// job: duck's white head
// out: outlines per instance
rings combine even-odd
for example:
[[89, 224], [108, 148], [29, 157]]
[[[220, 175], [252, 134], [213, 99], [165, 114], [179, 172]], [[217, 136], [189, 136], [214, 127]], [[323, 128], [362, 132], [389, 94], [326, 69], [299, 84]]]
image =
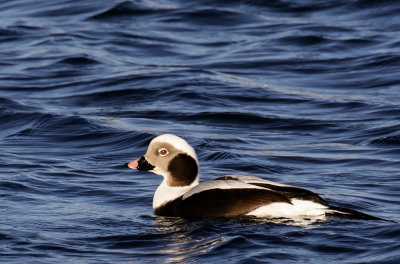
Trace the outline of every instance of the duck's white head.
[[146, 154], [140, 158], [126, 164], [129, 168], [142, 171], [147, 171], [155, 173], [164, 177], [163, 183], [170, 187], [179, 187], [192, 186], [198, 184], [199, 178], [199, 167], [196, 153], [192, 147], [183, 139], [177, 136], [170, 134], [166, 134], [155, 137], [149, 144]]

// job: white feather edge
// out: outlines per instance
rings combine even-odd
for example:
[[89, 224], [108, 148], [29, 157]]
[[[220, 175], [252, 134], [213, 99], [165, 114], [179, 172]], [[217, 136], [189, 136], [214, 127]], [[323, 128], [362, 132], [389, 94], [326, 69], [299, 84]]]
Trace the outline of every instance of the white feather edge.
[[191, 196], [197, 193], [199, 193], [206, 190], [215, 189], [245, 189], [243, 188], [250, 189], [248, 188], [255, 189], [267, 189], [265, 188], [245, 183], [240, 181], [234, 180], [211, 180], [213, 181], [209, 181], [201, 183], [190, 190], [183, 195], [183, 199], [186, 199]]
[[231, 177], [236, 179], [244, 183], [250, 184], [255, 183], [267, 184], [284, 187], [296, 187], [294, 186], [288, 185], [270, 181], [259, 177], [246, 175], [239, 175], [233, 174], [235, 175], [226, 175], [227, 177]]
[[220, 180], [214, 180], [201, 183], [190, 190], [184, 194], [183, 199], [185, 199], [195, 194], [206, 190], [215, 189], [239, 189], [244, 188], [249, 189], [247, 188], [256, 189], [269, 189], [261, 186], [253, 185], [254, 183], [267, 184], [278, 186], [287, 187], [291, 187], [293, 186], [278, 183], [266, 180], [255, 176], [237, 175], [226, 175], [223, 177], [229, 177], [234, 179]]

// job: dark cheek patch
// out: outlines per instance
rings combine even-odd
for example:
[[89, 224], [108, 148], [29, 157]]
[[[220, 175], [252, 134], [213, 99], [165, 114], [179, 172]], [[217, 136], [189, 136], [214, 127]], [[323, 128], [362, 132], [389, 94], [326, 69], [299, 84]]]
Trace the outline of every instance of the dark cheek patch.
[[171, 160], [168, 166], [168, 171], [172, 174], [168, 181], [168, 185], [173, 186], [185, 186], [189, 185], [196, 179], [198, 172], [198, 166], [196, 162], [193, 158], [186, 154], [179, 154]]

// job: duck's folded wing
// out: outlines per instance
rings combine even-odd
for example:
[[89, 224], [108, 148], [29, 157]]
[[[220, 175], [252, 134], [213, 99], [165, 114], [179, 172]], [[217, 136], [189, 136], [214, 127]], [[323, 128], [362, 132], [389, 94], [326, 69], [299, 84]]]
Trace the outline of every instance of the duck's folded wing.
[[200, 184], [181, 197], [155, 209], [155, 213], [159, 215], [189, 217], [231, 217], [244, 215], [262, 206], [277, 202], [284, 203], [290, 203], [290, 200], [278, 192], [258, 186], [254, 186], [237, 181], [225, 180], [216, 180]]
[[280, 193], [288, 199], [296, 199], [310, 201], [318, 203], [325, 206], [329, 206], [324, 199], [323, 199], [317, 194], [311, 191], [294, 186], [282, 184], [270, 181], [257, 177], [253, 176], [237, 175], [226, 175], [217, 179], [224, 180], [234, 180], [242, 182], [251, 185], [270, 189]]

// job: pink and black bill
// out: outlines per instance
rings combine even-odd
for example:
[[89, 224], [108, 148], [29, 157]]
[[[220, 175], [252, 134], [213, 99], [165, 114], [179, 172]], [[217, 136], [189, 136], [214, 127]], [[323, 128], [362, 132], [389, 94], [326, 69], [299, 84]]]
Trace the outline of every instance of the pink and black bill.
[[126, 163], [125, 166], [129, 168], [141, 171], [149, 171], [154, 169], [155, 167], [155, 166], [151, 164], [146, 160], [144, 156], [142, 156], [142, 157], [136, 160]]

